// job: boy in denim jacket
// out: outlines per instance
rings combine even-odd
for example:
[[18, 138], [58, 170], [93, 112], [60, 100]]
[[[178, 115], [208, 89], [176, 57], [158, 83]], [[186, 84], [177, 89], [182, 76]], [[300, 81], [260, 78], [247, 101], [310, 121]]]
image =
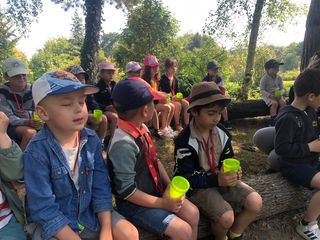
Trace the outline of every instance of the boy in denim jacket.
[[33, 239], [64, 239], [68, 240], [93, 239], [112, 239], [112, 234], [115, 239], [138, 239], [137, 231], [131, 224], [112, 212], [112, 198], [107, 169], [101, 153], [101, 144], [96, 134], [91, 130], [84, 128], [88, 117], [87, 107], [85, 103], [86, 95], [97, 93], [97, 88], [87, 84], [81, 84], [74, 75], [63, 71], [56, 71], [45, 74], [34, 83], [32, 91], [37, 113], [45, 123], [44, 127], [31, 141], [24, 154], [24, 170], [27, 195], [28, 219], [31, 224], [27, 228]]

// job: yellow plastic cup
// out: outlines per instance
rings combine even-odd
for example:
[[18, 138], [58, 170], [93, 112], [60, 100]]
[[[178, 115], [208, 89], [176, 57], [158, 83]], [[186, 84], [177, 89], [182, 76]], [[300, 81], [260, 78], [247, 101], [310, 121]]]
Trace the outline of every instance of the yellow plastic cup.
[[179, 91], [176, 95], [177, 99], [182, 99], [183, 98], [183, 94], [180, 92]]
[[[38, 112], [33, 112], [33, 116], [32, 116], [34, 121], [38, 121], [37, 122], [43, 123], [42, 119], [41, 119], [37, 113]], [[37, 127], [36, 130], [40, 130], [41, 128], [42, 127]]]
[[166, 96], [166, 103], [169, 104], [171, 100], [171, 95], [169, 92]]
[[93, 115], [96, 122], [98, 124], [100, 123], [102, 119], [103, 111], [99, 109], [94, 109], [93, 111]]
[[280, 89], [276, 89], [274, 95], [275, 93], [275, 97], [280, 98], [281, 96], [281, 90]]
[[169, 193], [170, 198], [175, 199], [179, 199], [183, 197], [189, 189], [190, 187], [190, 185], [187, 179], [181, 176], [175, 176], [172, 180], [170, 184]]
[[229, 159], [224, 159], [223, 164], [223, 168], [225, 173], [230, 172], [235, 172], [239, 170], [240, 168], [240, 161], [236, 159], [232, 158], [227, 158]]

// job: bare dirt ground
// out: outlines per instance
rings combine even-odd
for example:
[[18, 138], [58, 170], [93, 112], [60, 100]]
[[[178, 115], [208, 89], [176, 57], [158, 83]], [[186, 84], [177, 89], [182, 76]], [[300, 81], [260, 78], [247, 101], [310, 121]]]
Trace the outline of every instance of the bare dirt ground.
[[[256, 118], [254, 119], [246, 119], [233, 121], [233, 130], [231, 131], [233, 138], [233, 146], [235, 153], [235, 157], [241, 160], [241, 164], [243, 172], [244, 178], [253, 178], [256, 176], [263, 175], [267, 169], [266, 155], [258, 150], [252, 143], [252, 137], [256, 130], [261, 128], [267, 126], [266, 118]], [[296, 211], [284, 213], [265, 219], [257, 221], [249, 226], [244, 235], [244, 240], [302, 240], [295, 231], [295, 227], [302, 215], [303, 209]], [[158, 140], [160, 141], [156, 141], [158, 156], [162, 161], [169, 174], [171, 174], [174, 166], [173, 153], [174, 146], [172, 141]]]

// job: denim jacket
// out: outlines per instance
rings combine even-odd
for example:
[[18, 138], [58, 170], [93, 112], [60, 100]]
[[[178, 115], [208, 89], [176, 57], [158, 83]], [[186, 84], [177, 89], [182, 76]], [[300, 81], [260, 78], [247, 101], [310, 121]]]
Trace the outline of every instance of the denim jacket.
[[100, 141], [94, 132], [88, 129], [83, 129], [80, 134], [79, 176], [79, 189], [78, 192], [71, 177], [71, 171], [66, 158], [61, 147], [47, 126], [45, 125], [41, 131], [31, 140], [23, 156], [24, 162], [24, 170], [27, 195], [27, 212], [29, 224], [33, 222], [42, 226], [42, 237], [44, 240], [48, 239], [68, 224], [75, 231], [79, 231], [79, 223], [88, 228], [95, 231], [99, 230], [99, 225], [97, 213], [103, 211], [112, 211], [112, 198], [110, 184], [108, 178], [108, 172], [104, 161], [102, 157]]

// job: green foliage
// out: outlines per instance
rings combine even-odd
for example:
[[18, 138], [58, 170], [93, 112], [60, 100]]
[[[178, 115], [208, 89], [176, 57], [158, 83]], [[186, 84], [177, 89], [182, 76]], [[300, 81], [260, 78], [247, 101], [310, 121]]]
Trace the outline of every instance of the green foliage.
[[140, 61], [148, 54], [152, 54], [159, 55], [163, 49], [169, 46], [172, 42], [177, 33], [178, 29], [177, 20], [173, 18], [168, 9], [163, 6], [161, 1], [155, 0], [144, 0], [141, 5], [138, 6], [128, 13], [127, 27], [123, 30], [119, 44], [117, 44], [112, 52], [112, 55], [121, 66], [125, 66], [126, 62], [133, 60], [134, 61]]
[[35, 54], [33, 56], [30, 62], [30, 68], [33, 72], [33, 76], [31, 76], [31, 80], [34, 80], [40, 77], [45, 72], [57, 69], [64, 69], [71, 65], [76, 64], [80, 64], [80, 60], [79, 56], [80, 54], [79, 49], [74, 47], [66, 38], [61, 37], [56, 39], [48, 40], [45, 44], [42, 49], [41, 49]]
[[76, 10], [72, 19], [71, 30], [71, 38], [70, 40], [72, 44], [77, 46], [80, 47], [82, 46], [84, 38], [84, 26], [82, 17], [79, 14]]
[[112, 33], [104, 33], [101, 38], [100, 48], [104, 50], [104, 53], [108, 56], [112, 55], [111, 54], [111, 50], [113, 47], [118, 41], [120, 37], [120, 34], [115, 32], [110, 32]]
[[[0, 62], [1, 66], [4, 61], [6, 59], [14, 54], [14, 48], [18, 39], [16, 35], [13, 27], [11, 23], [1, 14], [0, 17]], [[2, 67], [1, 67], [0, 72], [0, 81], [2, 81], [2, 77], [3, 75], [2, 71]]]

